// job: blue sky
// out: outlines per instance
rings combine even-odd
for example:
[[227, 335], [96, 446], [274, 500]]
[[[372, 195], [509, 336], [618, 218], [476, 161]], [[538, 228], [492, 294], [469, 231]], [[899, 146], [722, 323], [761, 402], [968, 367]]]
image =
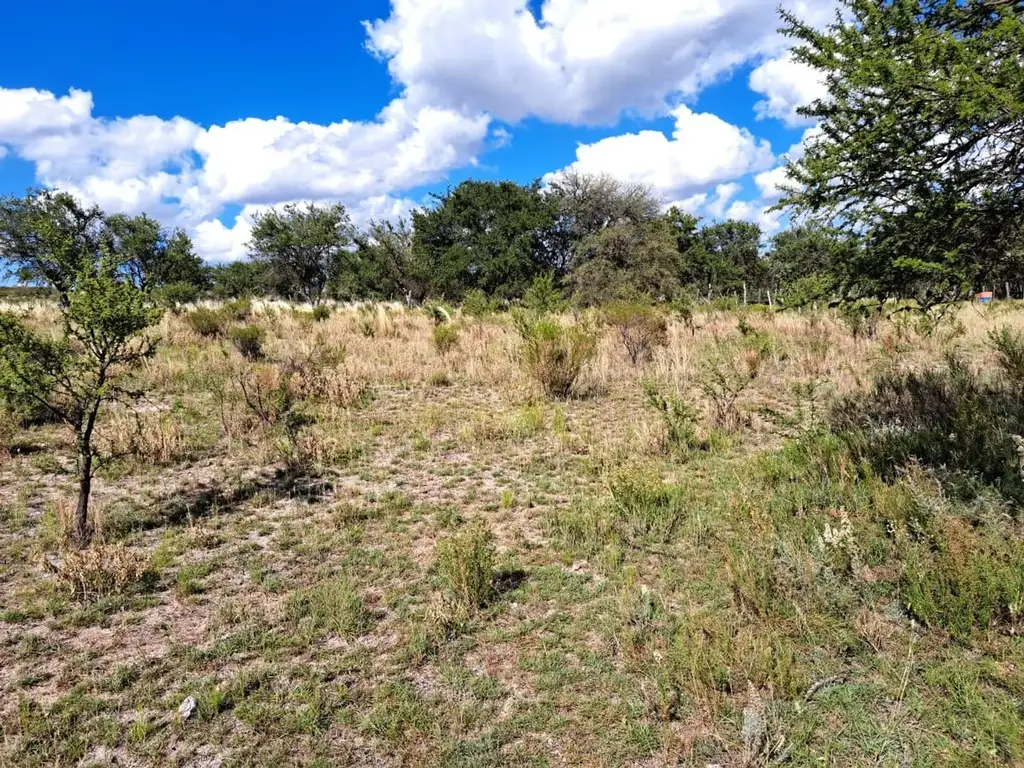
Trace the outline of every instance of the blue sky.
[[[109, 0], [92, 6], [76, 3], [16, 4], [5, 10], [5, 45], [0, 48], [0, 194], [21, 194], [30, 184], [62, 187], [111, 211], [146, 212], [190, 232], [204, 257], [216, 261], [242, 257], [253, 211], [294, 200], [342, 200], [356, 219], [402, 215], [433, 191], [468, 178], [534, 180], [569, 166], [650, 184], [658, 194], [710, 219], [733, 216], [761, 222], [770, 233], [784, 222], [766, 210], [774, 201], [785, 153], [796, 150], [809, 127], [793, 110], [821, 92], [815, 75], [788, 58], [772, 3], [756, 0], [396, 0], [309, 1], [291, 6], [250, 2], [140, 4]], [[789, 5], [812, 21], [826, 20], [833, 0], [792, 0]]]

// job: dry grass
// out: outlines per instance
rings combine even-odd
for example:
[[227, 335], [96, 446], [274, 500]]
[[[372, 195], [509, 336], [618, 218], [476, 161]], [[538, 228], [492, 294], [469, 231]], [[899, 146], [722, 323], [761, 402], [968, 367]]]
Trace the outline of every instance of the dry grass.
[[[138, 417], [113, 410], [102, 424], [102, 445], [114, 455], [95, 482], [104, 542], [84, 552], [62, 552], [61, 516], [74, 492], [70, 444], [53, 426], [1, 431], [0, 497], [0, 721], [3, 765], [674, 765], [808, 763], [827, 753], [832, 764], [1010, 764], [1024, 759], [1019, 727], [1024, 651], [1006, 621], [961, 638], [911, 622], [902, 606], [908, 551], [924, 563], [975, 562], [957, 550], [940, 557], [913, 539], [914, 524], [955, 532], [968, 519], [983, 556], [1021, 533], [997, 498], [957, 508], [922, 471], [887, 484], [838, 459], [815, 475], [793, 453], [835, 398], [866, 387], [887, 367], [925, 368], [955, 346], [981, 369], [994, 365], [985, 335], [996, 326], [1024, 329], [1024, 312], [1014, 306], [964, 307], [954, 335], [883, 323], [874, 339], [855, 339], [833, 314], [702, 313], [695, 332], [670, 319], [666, 341], [632, 363], [615, 328], [604, 329], [570, 399], [551, 401], [519, 368], [520, 339], [509, 317], [459, 318], [458, 344], [439, 349], [431, 316], [399, 306], [338, 307], [320, 322], [304, 307], [257, 301], [247, 322], [264, 330], [261, 360], [248, 361], [228, 342], [195, 334], [183, 316], [164, 316], [159, 355], [138, 375], [151, 395]], [[695, 409], [692, 445], [676, 451], [665, 419], [644, 396], [644, 381]], [[716, 366], [741, 383], [723, 415], [712, 384]], [[39, 328], [55, 322], [54, 309], [41, 301], [23, 308]], [[188, 695], [198, 700], [196, 715], [182, 723], [173, 714]], [[39, 564], [60, 551], [58, 575]]]

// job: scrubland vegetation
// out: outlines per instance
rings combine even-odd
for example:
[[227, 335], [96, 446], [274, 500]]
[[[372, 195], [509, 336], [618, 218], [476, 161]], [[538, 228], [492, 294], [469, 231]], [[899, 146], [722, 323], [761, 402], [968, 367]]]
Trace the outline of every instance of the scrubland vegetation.
[[[468, 315], [381, 304], [334, 309], [317, 321], [309, 309], [259, 302], [168, 312], [155, 329], [157, 352], [130, 372], [130, 387], [148, 393], [132, 409], [113, 402], [96, 430], [97, 454], [106, 457], [92, 488], [92, 544], [73, 547], [76, 448], [69, 431], [40, 413], [4, 412], [1, 506], [3, 761], [9, 764], [607, 765], [722, 764], [999, 764], [1022, 760], [1024, 552], [1020, 524], [1024, 312], [1015, 303], [960, 307], [937, 327], [881, 318], [870, 335], [854, 334], [839, 312], [701, 307], [689, 317], [647, 308], [630, 318], [624, 305], [584, 313]], [[58, 322], [57, 306], [38, 302], [15, 307], [29, 327], [47, 334]], [[629, 329], [641, 323], [654, 329], [637, 348]], [[191, 695], [196, 712], [184, 719], [177, 709]]]

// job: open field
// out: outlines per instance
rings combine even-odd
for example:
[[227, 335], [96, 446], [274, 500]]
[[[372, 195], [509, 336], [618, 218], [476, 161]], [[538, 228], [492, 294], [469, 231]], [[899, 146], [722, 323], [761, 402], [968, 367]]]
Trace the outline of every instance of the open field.
[[[996, 369], [989, 330], [1024, 327], [1024, 307], [1005, 303], [968, 307], [931, 334], [900, 320], [856, 339], [834, 313], [698, 312], [692, 330], [676, 319], [650, 361], [632, 365], [615, 329], [606, 327], [571, 399], [547, 398], [518, 364], [520, 338], [508, 316], [456, 317], [458, 337], [442, 355], [427, 313], [386, 306], [336, 310], [324, 322], [283, 305], [256, 308], [246, 322], [264, 328], [261, 353], [245, 359], [227, 332], [201, 337], [182, 314], [163, 317], [158, 354], [139, 374], [149, 394], [136, 415], [113, 412], [101, 427], [100, 442], [113, 455], [94, 487], [101, 569], [63, 548], [68, 514], [74, 503], [73, 444], [60, 426], [0, 427], [0, 764], [157, 766], [334, 765], [414, 766], [605, 765], [1018, 765], [1024, 758], [1024, 650], [1008, 573], [1024, 580], [1021, 532], [1012, 504], [990, 489], [953, 495], [925, 465], [878, 473], [853, 457], [825, 427], [832, 402], [866, 390], [884, 371], [939, 367], [945, 350], [958, 349], [976, 370]], [[681, 445], [645, 391], [694, 407], [693, 431]], [[30, 322], [42, 329], [55, 320], [51, 306], [33, 305]], [[191, 695], [196, 712], [182, 718], [177, 709]], [[46, 565], [60, 551], [63, 579]], [[977, 607], [996, 594], [989, 614]]]

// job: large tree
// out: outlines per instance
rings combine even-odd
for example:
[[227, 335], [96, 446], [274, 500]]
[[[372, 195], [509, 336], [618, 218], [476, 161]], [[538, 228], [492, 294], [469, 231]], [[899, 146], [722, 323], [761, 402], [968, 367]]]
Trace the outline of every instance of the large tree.
[[428, 287], [429, 267], [414, 258], [412, 229], [406, 219], [396, 221], [371, 221], [355, 236], [354, 269], [345, 275], [338, 291], [355, 298], [402, 299], [409, 301], [420, 301], [425, 297]]
[[742, 292], [745, 283], [750, 290], [761, 286], [764, 280], [764, 264], [760, 257], [761, 230], [757, 224], [734, 220], [728, 220], [704, 227], [692, 237], [692, 245], [681, 254], [681, 274], [683, 282], [708, 295]]
[[984, 280], [989, 271], [1004, 269], [1020, 236], [1024, 204], [1024, 12], [1022, 0], [844, 0], [831, 26], [820, 31], [784, 12], [784, 32], [795, 39], [794, 58], [822, 72], [829, 95], [799, 110], [818, 124], [820, 133], [808, 142], [805, 156], [788, 168], [793, 188], [781, 204], [864, 236], [867, 248], [860, 252], [844, 286], [848, 293], [874, 296], [914, 295], [926, 305], [955, 298]]
[[198, 288], [205, 287], [208, 277], [201, 260], [195, 252], [190, 237], [181, 229], [167, 230], [156, 221], [145, 214], [131, 217], [120, 213], [107, 217], [105, 224], [107, 244], [116, 253], [136, 284], [144, 290], [162, 288], [175, 284], [189, 284]]
[[534, 278], [554, 266], [550, 242], [551, 231], [556, 221], [556, 210], [553, 200], [542, 192], [538, 184], [523, 186], [510, 181], [490, 182], [469, 180], [435, 198], [435, 206], [413, 213], [412, 255], [415, 261], [429, 268], [428, 290], [433, 295], [458, 300], [469, 290], [479, 289], [490, 295], [508, 299], [520, 297]]
[[323, 300], [329, 282], [338, 276], [345, 266], [353, 239], [352, 224], [344, 206], [339, 203], [323, 206], [312, 203], [304, 204], [287, 204], [280, 210], [272, 209], [255, 215], [249, 249], [253, 260], [265, 263], [277, 290], [283, 294], [302, 298], [315, 305]]

